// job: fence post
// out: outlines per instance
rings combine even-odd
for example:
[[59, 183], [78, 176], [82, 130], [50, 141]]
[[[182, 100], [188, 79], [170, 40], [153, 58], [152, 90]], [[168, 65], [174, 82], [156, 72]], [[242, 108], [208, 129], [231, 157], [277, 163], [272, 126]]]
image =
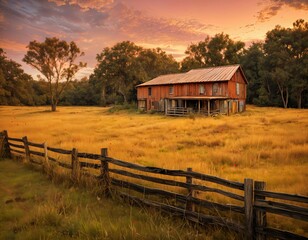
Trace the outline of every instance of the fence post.
[[23, 136], [25, 137], [22, 137], [23, 145], [24, 143], [25, 155], [25, 162], [29, 163], [30, 161], [30, 150], [29, 148], [27, 136]]
[[78, 155], [78, 151], [75, 147], [74, 149], [73, 147], [71, 156], [72, 164], [72, 178], [75, 183], [79, 183], [80, 177], [80, 165]]
[[110, 183], [109, 168], [108, 161], [105, 159], [103, 158], [108, 157], [108, 149], [106, 148], [101, 148], [101, 155], [102, 157], [101, 162], [101, 166], [100, 170], [101, 174], [101, 184], [103, 188], [103, 192], [105, 196], [109, 196], [110, 194]]
[[49, 169], [49, 161], [48, 154], [47, 143], [45, 143], [47, 142], [43, 143], [44, 149], [44, 163], [43, 167], [44, 165], [44, 169], [47, 173]]
[[[191, 201], [187, 200], [186, 203], [186, 210], [189, 211], [195, 211], [195, 207], [193, 203]], [[188, 196], [187, 196], [188, 198], [193, 197], [194, 197], [194, 192], [191, 186], [188, 186], [187, 191], [188, 189]], [[190, 176], [186, 176], [186, 184], [190, 184], [189, 185], [193, 183], [193, 178]], [[187, 168], [187, 172], [192, 172], [192, 168]]]
[[251, 179], [244, 179], [244, 204], [245, 214], [246, 232], [246, 236], [245, 236], [247, 240], [253, 239], [253, 196], [253, 180]]
[[5, 129], [3, 132], [4, 137], [3, 140], [3, 157], [6, 158], [12, 158], [10, 147], [8, 139], [8, 133]]
[[[266, 211], [262, 210], [255, 209], [254, 211], [255, 227], [263, 230], [267, 226]], [[264, 182], [256, 181], [254, 184], [254, 189], [257, 190], [265, 190], [266, 186], [266, 183]], [[257, 233], [255, 230], [256, 238], [254, 239], [259, 240], [266, 240], [266, 235], [261, 233]], [[259, 196], [255, 194], [254, 197], [254, 202], [258, 201], [259, 200], [265, 200], [265, 197], [261, 196]]]

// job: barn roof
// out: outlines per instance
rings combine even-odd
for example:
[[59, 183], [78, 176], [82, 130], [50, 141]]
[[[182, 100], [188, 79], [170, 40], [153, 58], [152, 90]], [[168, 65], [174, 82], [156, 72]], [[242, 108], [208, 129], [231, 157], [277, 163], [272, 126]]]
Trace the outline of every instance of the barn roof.
[[227, 66], [211, 67], [207, 68], [197, 69], [190, 70], [189, 72], [176, 74], [161, 75], [147, 82], [141, 84], [136, 87], [142, 86], [163, 85], [171, 84], [192, 83], [210, 82], [225, 81], [229, 81], [239, 68], [247, 84], [245, 76], [240, 66], [241, 65], [229, 65]]

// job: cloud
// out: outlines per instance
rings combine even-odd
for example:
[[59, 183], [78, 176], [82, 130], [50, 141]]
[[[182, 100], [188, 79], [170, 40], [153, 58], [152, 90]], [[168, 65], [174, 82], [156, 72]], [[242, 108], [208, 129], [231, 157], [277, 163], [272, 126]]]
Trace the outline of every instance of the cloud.
[[279, 11], [282, 7], [286, 6], [300, 10], [308, 10], [308, 0], [270, 0], [266, 2], [266, 6], [260, 11], [258, 12], [257, 19], [260, 22], [264, 22], [275, 16]]
[[24, 52], [26, 49], [26, 45], [21, 43], [15, 42], [17, 41], [12, 41], [5, 39], [0, 39], [0, 47], [6, 50], [8, 50], [16, 52]]
[[114, 3], [114, 0], [48, 0], [48, 2], [52, 2], [56, 4], [57, 6], [72, 5], [78, 5], [83, 11], [87, 11], [91, 9], [94, 9], [98, 11], [102, 11]]

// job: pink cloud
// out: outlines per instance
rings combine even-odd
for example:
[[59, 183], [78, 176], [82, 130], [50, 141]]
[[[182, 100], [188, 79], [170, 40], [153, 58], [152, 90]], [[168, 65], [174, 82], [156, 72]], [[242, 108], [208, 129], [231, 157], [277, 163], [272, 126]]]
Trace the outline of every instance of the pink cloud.
[[266, 2], [266, 6], [260, 11], [258, 13], [257, 18], [259, 22], [264, 22], [268, 20], [277, 14], [282, 8], [282, 7], [287, 6], [295, 9], [302, 10], [308, 10], [308, 1], [306, 0], [268, 0], [270, 1]]

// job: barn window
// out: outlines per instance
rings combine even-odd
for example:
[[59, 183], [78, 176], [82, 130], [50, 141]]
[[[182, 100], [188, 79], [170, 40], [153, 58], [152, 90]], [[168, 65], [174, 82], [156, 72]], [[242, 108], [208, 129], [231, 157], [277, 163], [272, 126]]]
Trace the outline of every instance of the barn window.
[[219, 86], [218, 83], [214, 83], [212, 89], [213, 94], [211, 95], [218, 95]]
[[205, 93], [205, 88], [203, 84], [200, 84], [199, 87], [199, 93], [200, 95], [204, 95]]
[[172, 85], [170, 86], [169, 87], [169, 94], [173, 94], [174, 92], [174, 86]]
[[151, 96], [152, 94], [152, 88], [150, 86], [148, 89], [148, 96]]
[[240, 93], [240, 84], [238, 83], [236, 83], [236, 94], [239, 95]]

